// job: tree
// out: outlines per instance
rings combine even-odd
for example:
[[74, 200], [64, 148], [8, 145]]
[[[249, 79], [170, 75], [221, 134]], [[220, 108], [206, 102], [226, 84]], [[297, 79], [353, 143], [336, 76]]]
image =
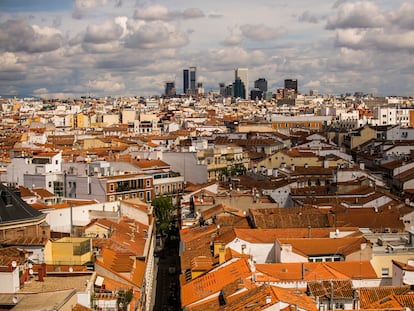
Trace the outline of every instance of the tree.
[[152, 202], [153, 208], [154, 206], [154, 211], [157, 222], [157, 232], [161, 234], [166, 234], [169, 228], [170, 224], [173, 219], [174, 206], [173, 206], [171, 198], [162, 196], [161, 197], [155, 198]]

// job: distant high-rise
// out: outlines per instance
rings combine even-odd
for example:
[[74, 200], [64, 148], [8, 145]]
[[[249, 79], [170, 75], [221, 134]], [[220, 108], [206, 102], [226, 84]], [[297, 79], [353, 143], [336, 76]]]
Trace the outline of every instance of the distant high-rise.
[[196, 76], [196, 67], [189, 67], [188, 69], [184, 69], [183, 72], [183, 93], [188, 94], [192, 94], [192, 95], [196, 94], [197, 89]]
[[295, 90], [296, 95], [298, 92], [298, 80], [296, 79], [285, 79], [284, 82], [284, 88], [286, 89], [290, 89]]
[[186, 94], [189, 87], [189, 71], [188, 69], [184, 69], [183, 72], [183, 93]]
[[248, 79], [248, 69], [246, 68], [236, 68], [235, 71], [235, 84], [238, 78], [239, 78], [244, 85], [244, 97], [238, 96], [234, 96], [236, 97], [240, 97], [245, 99], [247, 98], [246, 95], [248, 95], [249, 82]]
[[255, 79], [254, 86], [255, 88], [260, 90], [264, 93], [266, 93], [268, 89], [267, 80], [264, 78], [260, 78], [256, 80]]
[[225, 96], [226, 94], [226, 90], [225, 92], [226, 88], [225, 83], [221, 82], [222, 83], [219, 83], [220, 94], [221, 96]]
[[190, 88], [192, 92], [192, 94], [195, 94], [196, 88], [196, 67], [189, 67], [190, 79]]
[[236, 77], [236, 79], [234, 83], [233, 84], [233, 97], [238, 98], [246, 99], [246, 90], [244, 82], [239, 78], [241, 77]]
[[165, 96], [169, 97], [172, 96], [176, 95], [175, 82], [166, 82], [165, 89]]

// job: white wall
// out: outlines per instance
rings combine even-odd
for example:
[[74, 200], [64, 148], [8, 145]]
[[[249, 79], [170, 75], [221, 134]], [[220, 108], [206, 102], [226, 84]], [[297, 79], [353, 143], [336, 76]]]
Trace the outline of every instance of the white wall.
[[[239, 253], [249, 254], [253, 256], [253, 260], [258, 264], [269, 263], [275, 263], [274, 250], [274, 244], [266, 243], [251, 243], [238, 238], [236, 238], [225, 246], [228, 247]], [[242, 250], [242, 245], [245, 245], [244, 253]]]
[[[79, 226], [85, 226], [90, 222], [89, 211], [93, 210], [95, 211], [99, 211], [116, 212], [118, 209], [118, 201], [114, 202], [109, 202], [94, 204], [78, 206], [73, 206], [72, 211], [73, 220], [73, 224]], [[41, 211], [48, 215], [46, 217], [46, 221], [50, 226], [51, 231], [65, 232], [70, 233], [70, 207], [66, 208], [54, 209], [49, 210]]]
[[20, 288], [19, 279], [19, 268], [15, 268], [12, 272], [0, 272], [0, 293], [14, 293], [18, 292]]
[[292, 247], [291, 245], [283, 244], [281, 246], [280, 241], [276, 240], [274, 250], [275, 248], [275, 257], [276, 263], [285, 263], [304, 262], [308, 262], [308, 258], [300, 255], [293, 252]]

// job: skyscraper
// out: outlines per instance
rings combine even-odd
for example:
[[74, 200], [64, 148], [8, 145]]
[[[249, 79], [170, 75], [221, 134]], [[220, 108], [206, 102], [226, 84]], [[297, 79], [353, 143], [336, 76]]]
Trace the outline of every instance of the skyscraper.
[[196, 67], [189, 67], [190, 79], [190, 87], [192, 94], [195, 94], [196, 88]]
[[264, 78], [260, 78], [256, 80], [255, 79], [254, 86], [254, 87], [260, 90], [264, 93], [266, 93], [268, 89], [267, 80]]
[[235, 81], [233, 84], [233, 97], [238, 98], [246, 99], [246, 89], [244, 84], [240, 77], [236, 77]]
[[248, 77], [248, 69], [246, 68], [236, 68], [235, 71], [235, 80], [236, 82], [238, 77], [244, 85], [245, 95], [245, 96], [241, 98], [247, 99], [246, 95], [248, 95], [249, 84]]
[[295, 90], [296, 95], [298, 92], [298, 80], [296, 79], [285, 79], [284, 82], [284, 88], [286, 89], [290, 89]]
[[183, 72], [183, 93], [186, 94], [189, 87], [189, 71], [188, 69], [184, 69]]
[[165, 89], [165, 96], [168, 97], [176, 95], [175, 82], [166, 82]]

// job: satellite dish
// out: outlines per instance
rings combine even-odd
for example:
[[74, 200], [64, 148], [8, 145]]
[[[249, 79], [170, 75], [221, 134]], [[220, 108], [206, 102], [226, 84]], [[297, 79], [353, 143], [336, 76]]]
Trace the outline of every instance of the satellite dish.
[[33, 269], [29, 269], [29, 274], [32, 275], [33, 275], [34, 272]]
[[17, 267], [17, 263], [14, 259], [11, 264], [13, 268]]
[[73, 272], [73, 267], [69, 267], [69, 272]]
[[18, 300], [18, 297], [17, 296], [13, 296], [12, 300], [14, 304], [17, 304]]

